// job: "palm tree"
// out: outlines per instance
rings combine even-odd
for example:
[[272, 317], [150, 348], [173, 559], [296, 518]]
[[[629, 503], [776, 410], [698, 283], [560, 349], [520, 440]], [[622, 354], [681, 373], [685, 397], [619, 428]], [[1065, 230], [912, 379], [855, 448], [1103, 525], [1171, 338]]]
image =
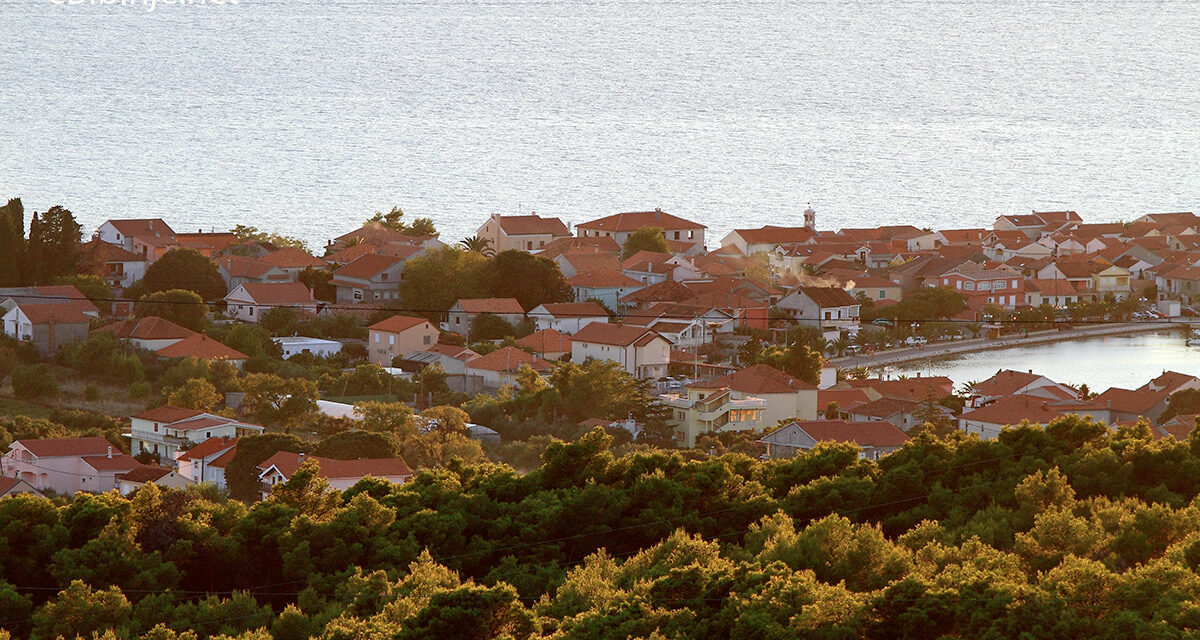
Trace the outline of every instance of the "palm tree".
[[831, 352], [837, 357], [841, 357], [846, 348], [854, 343], [849, 338], [843, 337], [839, 337], [826, 343], [826, 352]]
[[493, 256], [495, 252], [492, 248], [490, 239], [478, 236], [473, 236], [463, 239], [458, 243], [460, 247], [469, 252], [475, 252], [487, 257]]

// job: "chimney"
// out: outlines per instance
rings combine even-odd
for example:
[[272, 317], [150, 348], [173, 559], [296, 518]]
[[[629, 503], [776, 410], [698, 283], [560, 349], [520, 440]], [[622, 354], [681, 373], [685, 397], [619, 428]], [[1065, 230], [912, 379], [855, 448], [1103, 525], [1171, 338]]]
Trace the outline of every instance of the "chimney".
[[107, 458], [111, 459], [112, 457], [113, 459], [113, 449], [111, 445], [110, 444], [107, 448]]
[[1033, 374], [1033, 370], [1032, 369], [1028, 369], [1028, 373], [1032, 375]]
[[305, 459], [305, 453], [301, 451], [298, 455], [298, 460], [302, 465]]

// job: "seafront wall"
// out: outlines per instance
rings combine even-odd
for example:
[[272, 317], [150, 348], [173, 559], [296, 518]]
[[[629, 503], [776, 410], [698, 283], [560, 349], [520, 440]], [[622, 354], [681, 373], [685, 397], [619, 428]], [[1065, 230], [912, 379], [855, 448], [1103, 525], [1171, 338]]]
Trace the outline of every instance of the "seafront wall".
[[840, 368], [887, 366], [914, 361], [1021, 346], [1025, 346], [1100, 336], [1162, 331], [1176, 329], [1181, 326], [1200, 326], [1195, 319], [1175, 318], [1168, 320], [1160, 320], [1114, 324], [1101, 324], [1066, 330], [1051, 330], [1034, 332], [1024, 335], [990, 339], [982, 338], [928, 344], [921, 347], [909, 347], [870, 354], [864, 354], [831, 359], [830, 363]]

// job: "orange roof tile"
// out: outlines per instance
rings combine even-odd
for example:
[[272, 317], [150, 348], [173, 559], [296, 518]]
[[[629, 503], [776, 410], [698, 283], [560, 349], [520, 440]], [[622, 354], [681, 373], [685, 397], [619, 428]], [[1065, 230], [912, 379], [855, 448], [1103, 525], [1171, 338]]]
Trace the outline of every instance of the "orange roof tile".
[[334, 272], [334, 278], [351, 278], [363, 280], [368, 280], [380, 273], [402, 261], [401, 258], [386, 256], [374, 253], [367, 253], [357, 258]]
[[80, 438], [32, 439], [24, 439], [16, 440], [13, 444], [19, 444], [39, 458], [44, 457], [86, 456], [105, 455], [111, 447], [116, 453], [117, 449], [103, 437], [84, 437]]
[[554, 329], [545, 329], [531, 334], [517, 341], [516, 346], [532, 349], [536, 353], [570, 353], [572, 346], [572, 341], [571, 337]]
[[905, 433], [888, 421], [855, 422], [840, 420], [815, 420], [813, 421], [797, 421], [792, 423], [819, 442], [844, 442], [873, 447], [902, 447], [909, 439]]
[[300, 268], [309, 267], [320, 268], [327, 266], [326, 262], [298, 248], [288, 247], [268, 254], [260, 258], [262, 262], [282, 268]]
[[395, 315], [369, 326], [369, 330], [392, 333], [400, 333], [419, 326], [423, 324], [428, 324], [433, 325], [426, 319], [400, 315]]
[[633, 287], [640, 287], [644, 284], [629, 277], [618, 271], [598, 271], [585, 273], [581, 272], [565, 281], [570, 285], [581, 288], [610, 288]]
[[173, 339], [182, 339], [196, 335], [197, 333], [157, 316], [150, 316], [143, 318], [136, 318], [119, 321], [96, 329], [92, 333], [106, 332], [111, 333], [116, 337], [122, 339], [156, 340]]
[[518, 370], [521, 365], [530, 365], [534, 370], [542, 371], [552, 369], [553, 365], [543, 359], [530, 354], [513, 346], [507, 346], [470, 361], [467, 365], [469, 369], [505, 372], [513, 372]]
[[156, 355], [167, 358], [193, 357], [203, 360], [247, 360], [248, 356], [217, 341], [203, 334], [198, 334], [182, 340], [157, 351]]
[[799, 391], [816, 390], [815, 386], [765, 364], [758, 364], [719, 378], [693, 383], [687, 386], [694, 388], [708, 389], [721, 388], [727, 388], [746, 393], [756, 394], [761, 393], [793, 393]]
[[656, 227], [664, 229], [705, 229], [704, 225], [689, 221], [661, 211], [619, 213], [576, 225], [577, 229], [581, 229], [616, 232], [631, 231], [646, 227]]
[[572, 338], [574, 342], [581, 342], [622, 346], [628, 346], [636, 343], [647, 335], [656, 336], [654, 332], [644, 327], [640, 327], [598, 322], [594, 322], [586, 325], [576, 332]]
[[228, 450], [237, 446], [238, 438], [213, 437], [195, 445], [183, 452], [177, 459], [180, 461], [187, 461], [204, 458], [220, 452]]
[[315, 305], [315, 300], [311, 292], [305, 284], [300, 282], [277, 282], [273, 283], [245, 283], [239, 286], [258, 304], [269, 305]]
[[497, 216], [500, 227], [507, 236], [522, 235], [540, 235], [569, 236], [569, 232], [566, 226], [559, 218], [553, 217], [543, 218], [534, 213], [530, 215], [508, 216]]
[[462, 308], [463, 312], [470, 314], [485, 313], [498, 314], [523, 314], [524, 312], [519, 302], [514, 298], [480, 298], [476, 299], [460, 299], [455, 304]]
[[1046, 424], [1053, 420], [1062, 416], [1063, 412], [1052, 406], [1051, 402], [1044, 398], [1025, 395], [1003, 397], [992, 403], [963, 413], [961, 417], [965, 420], [1001, 425], [1014, 425], [1026, 420], [1038, 424]]
[[411, 469], [399, 458], [387, 458], [342, 460], [313, 456], [306, 456], [302, 458], [300, 454], [281, 450], [257, 466], [264, 471], [273, 467], [289, 479], [304, 462], [310, 460], [316, 462], [319, 468], [318, 476], [326, 478], [356, 478], [370, 476], [380, 478], [412, 475]]

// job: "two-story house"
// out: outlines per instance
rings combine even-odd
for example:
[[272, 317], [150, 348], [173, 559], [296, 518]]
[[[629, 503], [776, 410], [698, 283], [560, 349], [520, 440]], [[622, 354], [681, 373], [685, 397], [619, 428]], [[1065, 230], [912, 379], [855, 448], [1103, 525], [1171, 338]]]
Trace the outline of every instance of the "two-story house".
[[538, 306], [528, 312], [528, 316], [534, 321], [538, 329], [552, 329], [567, 334], [573, 334], [584, 326], [593, 322], [608, 322], [609, 317], [605, 309], [595, 302], [577, 302], [573, 303], [545, 303]]
[[167, 223], [161, 219], [154, 219], [134, 219], [108, 220], [99, 227], [97, 233], [101, 240], [119, 246], [132, 253], [143, 257], [148, 265], [152, 263], [170, 250], [180, 247], [175, 233]]
[[503, 216], [494, 213], [476, 232], [476, 236], [489, 240], [493, 250], [497, 253], [508, 250], [539, 251], [555, 240], [570, 237], [570, 233], [566, 225], [558, 218], [550, 217], [544, 218], [533, 213], [529, 215]]
[[369, 253], [359, 257], [336, 270], [330, 283], [335, 287], [337, 304], [372, 304], [399, 299], [399, 283], [402, 279], [406, 262], [404, 258]]
[[670, 361], [670, 342], [649, 328], [596, 322], [584, 326], [572, 336], [572, 362], [581, 363], [588, 359], [609, 360], [617, 363], [628, 373], [639, 378], [657, 378], [665, 375]]
[[766, 456], [772, 459], [793, 457], [798, 454], [813, 449], [820, 442], [854, 443], [860, 447], [859, 459], [877, 460], [882, 456], [900, 449], [908, 440], [908, 436], [893, 424], [882, 421], [863, 422], [838, 420], [809, 420], [792, 422], [766, 435], [758, 441], [766, 446]]
[[796, 320], [802, 326], [810, 326], [824, 331], [837, 330], [844, 328], [856, 330], [859, 320], [860, 302], [844, 289], [837, 287], [798, 286], [782, 298], [777, 305], [781, 312]]
[[705, 226], [664, 212], [660, 208], [653, 211], [643, 212], [620, 213], [576, 225], [577, 235], [581, 237], [612, 237], [618, 245], [623, 246], [630, 235], [641, 228], [651, 227], [663, 229], [666, 240], [683, 243], [703, 250]]
[[20, 439], [13, 442], [0, 462], [0, 471], [4, 476], [21, 479], [39, 491], [51, 490], [61, 495], [70, 496], [77, 491], [102, 492], [117, 488], [116, 476], [142, 466], [138, 461], [114, 448], [106, 439], [98, 437], [50, 439]]
[[225, 468], [236, 453], [238, 438], [214, 437], [174, 454], [179, 474], [195, 484], [210, 483], [221, 489], [227, 488]]
[[262, 426], [251, 424], [196, 410], [167, 406], [162, 406], [131, 416], [130, 432], [124, 435], [131, 440], [131, 454], [135, 456], [144, 451], [156, 455], [165, 463], [175, 461], [177, 453], [215, 437], [222, 438], [237, 438], [247, 435], [257, 435], [264, 430]]
[[400, 315], [394, 315], [368, 327], [368, 362], [390, 368], [395, 357], [405, 357], [413, 352], [426, 351], [438, 343], [439, 330], [427, 319]]
[[817, 415], [817, 387], [761, 363], [715, 379], [695, 382], [687, 386], [685, 393], [661, 395], [663, 403], [671, 408], [676, 438], [685, 446], [694, 446], [696, 437], [702, 433], [727, 430], [761, 430], [788, 419], [815, 419]]
[[1019, 271], [1007, 265], [1002, 264], [986, 267], [971, 261], [966, 261], [942, 273], [936, 281], [938, 285], [953, 289], [964, 297], [968, 308], [977, 310], [989, 304], [993, 304], [1010, 309], [1025, 303], [1024, 279]]

